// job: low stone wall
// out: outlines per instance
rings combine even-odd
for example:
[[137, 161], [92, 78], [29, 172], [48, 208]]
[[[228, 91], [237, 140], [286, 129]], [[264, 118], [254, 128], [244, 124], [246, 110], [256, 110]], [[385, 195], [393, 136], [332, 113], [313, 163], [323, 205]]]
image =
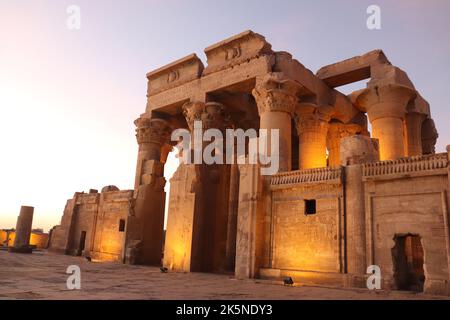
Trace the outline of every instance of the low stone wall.
[[305, 183], [309, 183], [330, 182], [335, 181], [339, 182], [341, 180], [342, 170], [339, 168], [334, 169], [326, 167], [327, 168], [319, 168], [291, 171], [279, 173], [271, 177], [270, 183], [271, 187], [286, 187], [286, 185], [298, 184]]
[[[37, 249], [43, 249], [47, 248], [48, 241], [50, 236], [46, 233], [32, 232], [30, 238], [30, 245], [32, 246], [36, 246]], [[0, 230], [0, 246], [3, 246], [2, 245], [6, 247], [13, 246], [15, 237], [15, 231], [12, 231], [8, 232], [5, 230]], [[8, 242], [7, 240], [8, 237]]]
[[367, 163], [363, 165], [363, 177], [370, 177], [395, 174], [405, 174], [424, 171], [431, 171], [441, 169], [446, 169], [448, 164], [448, 153], [439, 153], [441, 154], [436, 154], [403, 158], [395, 160], [379, 161], [380, 162]]

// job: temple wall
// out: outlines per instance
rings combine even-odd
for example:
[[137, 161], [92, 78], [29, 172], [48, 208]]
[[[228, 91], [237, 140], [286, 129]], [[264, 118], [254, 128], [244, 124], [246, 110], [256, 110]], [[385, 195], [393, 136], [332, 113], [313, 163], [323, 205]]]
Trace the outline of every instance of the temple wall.
[[83, 255], [89, 252], [91, 248], [91, 238], [94, 232], [93, 228], [94, 220], [96, 217], [98, 210], [99, 194], [87, 194], [79, 197], [74, 208], [74, 215], [72, 220], [68, 251], [69, 254], [77, 254], [77, 252], [83, 246], [79, 243], [82, 242], [83, 232], [86, 233], [85, 237]]
[[[447, 153], [433, 155], [406, 158], [363, 164], [359, 181], [345, 180], [342, 169], [331, 170], [326, 168], [294, 171], [277, 174], [271, 178], [271, 212], [266, 214], [267, 234], [265, 244], [268, 257], [260, 267], [260, 275], [264, 278], [277, 278], [290, 275], [302, 283], [330, 284], [346, 286], [365, 286], [366, 268], [371, 265], [380, 266], [382, 279], [382, 289], [399, 289], [395, 277], [396, 272], [394, 251], [396, 244], [395, 238], [409, 235], [418, 236], [423, 250], [424, 292], [435, 294], [448, 294], [450, 246], [448, 202], [449, 173]], [[355, 186], [359, 186], [363, 195], [364, 221], [352, 218], [348, 206], [357, 193]], [[316, 213], [305, 215], [306, 200], [316, 200]], [[356, 234], [363, 227], [365, 239], [360, 239]], [[359, 248], [364, 242], [360, 240], [365, 240], [365, 250]], [[353, 191], [345, 195], [345, 189]]]
[[60, 225], [53, 228], [49, 246], [49, 250], [64, 253], [71, 255], [85, 255], [97, 260], [120, 261], [122, 258], [122, 251], [124, 247], [124, 235], [126, 230], [119, 231], [120, 220], [124, 220], [125, 229], [129, 212], [129, 204], [133, 191], [131, 190], [124, 191], [114, 191], [99, 193], [76, 193], [73, 199], [68, 200]]
[[393, 250], [396, 236], [415, 235], [419, 236], [423, 248], [425, 281], [424, 292], [439, 294], [448, 294], [449, 266], [449, 235], [447, 194], [449, 186], [448, 182], [447, 153], [429, 156], [410, 158], [404, 161], [384, 162], [365, 165], [364, 171], [366, 218], [367, 265], [379, 265], [382, 271], [384, 286], [390, 288], [396, 289], [394, 275]]
[[102, 193], [100, 199], [97, 219], [95, 225], [95, 235], [91, 255], [91, 259], [106, 261], [121, 261], [123, 252], [125, 238], [125, 234], [127, 223], [127, 219], [130, 211], [129, 200], [134, 192], [126, 190], [127, 191], [118, 191]]
[[[314, 186], [307, 190], [299, 188], [273, 192], [272, 248], [272, 267], [278, 269], [290, 269], [329, 272], [340, 272], [340, 217], [341, 211], [340, 204], [341, 188], [330, 186]], [[316, 199], [316, 214], [305, 215], [305, 199]]]
[[[266, 237], [264, 253], [269, 256], [260, 272], [260, 277], [269, 277], [287, 275], [294, 276], [302, 282], [318, 282], [325, 281], [321, 274], [333, 277], [332, 281], [343, 282], [339, 275], [344, 269], [344, 226], [342, 169], [319, 168], [287, 172], [273, 176], [270, 183], [271, 195], [271, 214], [265, 216], [269, 223], [265, 230], [270, 230], [270, 236]], [[312, 202], [315, 206], [315, 210], [307, 209]]]

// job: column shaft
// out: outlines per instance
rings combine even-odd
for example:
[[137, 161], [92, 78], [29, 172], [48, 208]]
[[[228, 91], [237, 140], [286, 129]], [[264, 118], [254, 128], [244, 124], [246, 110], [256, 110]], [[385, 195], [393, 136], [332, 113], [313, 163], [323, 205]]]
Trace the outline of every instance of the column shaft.
[[326, 147], [326, 141], [328, 126], [328, 122], [318, 119], [300, 119], [297, 122], [297, 128], [299, 135], [299, 168], [302, 169], [325, 167], [327, 166]]
[[382, 118], [372, 121], [372, 133], [373, 137], [379, 140], [380, 150], [380, 159], [385, 160], [396, 159], [404, 156], [404, 147], [403, 134], [404, 136], [403, 127], [403, 123], [402, 119], [398, 118], [390, 117]]
[[[283, 112], [263, 112], [260, 116], [260, 129], [267, 129], [268, 145], [268, 151], [269, 155], [279, 157], [279, 172], [287, 171], [291, 171], [291, 159], [292, 155], [291, 146], [291, 118], [290, 114]], [[271, 133], [273, 129], [278, 130], [279, 134], [279, 146], [278, 155], [276, 150], [271, 150], [270, 148], [272, 143], [271, 138]]]
[[31, 233], [33, 217], [34, 209], [33, 207], [26, 206], [22, 206], [17, 221], [15, 233], [15, 237], [13, 247], [8, 250], [14, 252], [27, 253], [31, 253], [31, 249], [29, 244]]
[[[270, 156], [278, 156], [279, 162], [279, 172], [290, 171], [292, 166], [291, 159], [292, 154], [291, 137], [291, 122], [295, 107], [298, 101], [297, 95], [300, 85], [296, 82], [290, 79], [286, 78], [282, 72], [270, 73], [259, 79], [255, 88], [252, 93], [256, 100], [260, 117], [260, 129], [266, 129], [268, 138], [268, 152]], [[270, 150], [270, 139], [272, 130], [279, 130], [279, 150]]]
[[392, 160], [405, 156], [404, 131], [404, 126], [403, 122], [405, 118], [406, 108], [409, 102], [417, 96], [417, 92], [413, 89], [399, 84], [387, 84], [389, 85], [370, 87], [362, 91], [357, 98], [356, 102], [363, 110], [367, 111], [372, 127], [372, 137], [379, 139], [380, 153], [381, 160]]
[[415, 112], [406, 114], [405, 123], [406, 136], [405, 143], [405, 148], [406, 148], [405, 152], [407, 156], [411, 156], [422, 155], [422, 124], [427, 115]]

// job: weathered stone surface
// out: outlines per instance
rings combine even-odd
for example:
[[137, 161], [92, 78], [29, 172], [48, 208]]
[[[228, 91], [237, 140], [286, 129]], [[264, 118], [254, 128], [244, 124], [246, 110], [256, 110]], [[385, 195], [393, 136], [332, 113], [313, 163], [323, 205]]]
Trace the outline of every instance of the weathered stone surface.
[[200, 77], [204, 68], [202, 61], [194, 54], [185, 57], [170, 64], [160, 68], [147, 74], [148, 84], [148, 96], [154, 95], [160, 92], [183, 84], [184, 83], [191, 81]]
[[25, 253], [31, 253], [32, 249], [30, 245], [30, 241], [32, 225], [34, 211], [34, 207], [26, 206], [22, 206], [17, 220], [15, 236], [13, 246], [8, 248], [10, 252]]
[[262, 55], [268, 55], [272, 53], [271, 46], [270, 44], [266, 42], [264, 37], [249, 30], [242, 33], [222, 41], [206, 48], [205, 53], [207, 57], [207, 66], [204, 72], [205, 75], [214, 72], [219, 71], [258, 57]]
[[325, 81], [330, 87], [336, 87], [363, 80], [371, 77], [372, 68], [378, 65], [390, 65], [390, 63], [382, 50], [374, 50], [363, 55], [354, 57], [340, 62], [325, 66], [319, 69], [316, 74], [319, 78]]

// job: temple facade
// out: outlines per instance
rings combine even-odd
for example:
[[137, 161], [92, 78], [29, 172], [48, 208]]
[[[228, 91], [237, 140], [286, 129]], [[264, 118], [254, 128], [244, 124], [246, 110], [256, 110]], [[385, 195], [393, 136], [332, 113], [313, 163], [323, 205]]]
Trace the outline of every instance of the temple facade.
[[[378, 266], [381, 272], [383, 289], [415, 290], [438, 294], [450, 294], [449, 173], [449, 151], [436, 155], [435, 146], [438, 135], [427, 103], [403, 70], [391, 64], [383, 52], [378, 50], [323, 67], [314, 74], [286, 52], [274, 52], [264, 37], [250, 30], [206, 48], [207, 63], [206, 68], [196, 55], [192, 54], [147, 74], [148, 85], [146, 110], [135, 122], [137, 142], [139, 146], [134, 190], [104, 190], [100, 193], [78, 194], [68, 202], [61, 224], [51, 234], [50, 249], [72, 254], [82, 254], [98, 260], [114, 260], [136, 264], [161, 265], [173, 271], [233, 273], [238, 278], [280, 279], [288, 275], [297, 282], [307, 284], [366, 287], [368, 266]], [[279, 172], [269, 176], [261, 175], [261, 164], [181, 164], [171, 180], [169, 202], [165, 203], [164, 164], [176, 141], [171, 141], [171, 133], [176, 129], [193, 130], [194, 121], [200, 121], [204, 129], [277, 129], [279, 133]], [[367, 79], [366, 86], [348, 95], [341, 93], [338, 87]], [[167, 229], [164, 233], [164, 214], [166, 205], [168, 209]]]

